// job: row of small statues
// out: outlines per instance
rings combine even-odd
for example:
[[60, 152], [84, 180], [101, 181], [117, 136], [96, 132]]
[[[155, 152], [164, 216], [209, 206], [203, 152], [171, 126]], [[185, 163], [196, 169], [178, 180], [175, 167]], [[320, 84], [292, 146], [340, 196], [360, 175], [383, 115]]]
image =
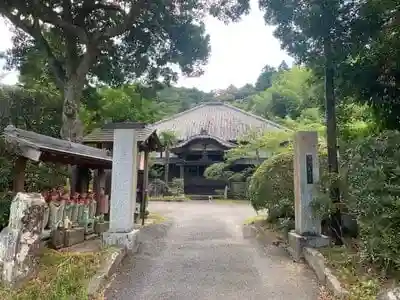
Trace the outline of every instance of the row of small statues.
[[[74, 227], [84, 227], [89, 231], [91, 226], [92, 228], [97, 215], [100, 220], [104, 219], [103, 216], [109, 212], [109, 197], [105, 193], [104, 188], [101, 188], [100, 193], [98, 197], [91, 191], [82, 194], [76, 193], [71, 196], [70, 193], [61, 188], [55, 188], [50, 191], [45, 191], [42, 194], [48, 204], [48, 206], [45, 211], [43, 226], [43, 229], [48, 228], [51, 230], [55, 230], [61, 228], [70, 229]], [[99, 202], [99, 206], [96, 200], [97, 199]]]

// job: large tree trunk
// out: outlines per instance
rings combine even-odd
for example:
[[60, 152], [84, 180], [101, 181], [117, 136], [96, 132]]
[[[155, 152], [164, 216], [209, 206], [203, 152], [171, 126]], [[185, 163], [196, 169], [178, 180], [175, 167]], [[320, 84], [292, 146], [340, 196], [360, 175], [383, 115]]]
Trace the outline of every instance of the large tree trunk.
[[60, 134], [63, 139], [68, 140], [75, 142], [81, 142], [83, 137], [83, 125], [79, 117], [80, 104], [84, 83], [78, 81], [77, 77], [69, 78], [65, 84], [63, 96], [64, 100], [63, 104], [62, 121], [62, 126]]
[[[333, 62], [332, 43], [329, 37], [324, 40], [325, 71], [325, 90], [326, 112], [327, 139], [328, 169], [329, 173], [336, 177], [339, 171], [338, 165], [337, 146], [336, 120], [335, 105], [336, 107], [334, 88], [334, 69]], [[340, 202], [340, 193], [338, 183], [335, 182], [330, 188], [330, 196], [333, 203], [337, 206], [336, 210], [332, 213], [330, 223], [334, 240], [338, 245], [342, 244], [342, 224], [340, 208], [339, 206]]]
[[[75, 76], [68, 79], [65, 83], [63, 94], [63, 101], [62, 124], [61, 130], [60, 134], [63, 139], [68, 140], [74, 142], [81, 142], [83, 137], [83, 125], [79, 117], [79, 113], [81, 97], [84, 84], [83, 83], [79, 83]], [[79, 180], [79, 172], [77, 166], [69, 165], [70, 185], [72, 194], [78, 191]]]

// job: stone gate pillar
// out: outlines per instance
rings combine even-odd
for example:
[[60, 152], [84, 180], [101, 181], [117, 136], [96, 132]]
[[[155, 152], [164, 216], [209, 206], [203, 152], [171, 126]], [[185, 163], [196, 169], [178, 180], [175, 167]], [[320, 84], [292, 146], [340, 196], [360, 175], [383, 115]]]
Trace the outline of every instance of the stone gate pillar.
[[294, 144], [294, 179], [295, 213], [295, 230], [289, 233], [289, 249], [295, 261], [302, 257], [303, 248], [307, 246], [314, 247], [320, 247], [329, 244], [329, 239], [325, 236], [321, 236], [321, 220], [315, 217], [311, 207], [311, 203], [316, 186], [319, 180], [318, 136], [317, 132], [309, 131], [303, 131], [295, 133]]
[[114, 128], [113, 155], [111, 189], [110, 212], [110, 226], [109, 231], [103, 234], [103, 244], [108, 245], [124, 246], [128, 251], [134, 251], [137, 244], [137, 230], [134, 230], [134, 216], [136, 204], [137, 175], [138, 171], [138, 146], [137, 133], [135, 129], [142, 128], [143, 125], [139, 123], [117, 123], [113, 124], [106, 124], [107, 128]]

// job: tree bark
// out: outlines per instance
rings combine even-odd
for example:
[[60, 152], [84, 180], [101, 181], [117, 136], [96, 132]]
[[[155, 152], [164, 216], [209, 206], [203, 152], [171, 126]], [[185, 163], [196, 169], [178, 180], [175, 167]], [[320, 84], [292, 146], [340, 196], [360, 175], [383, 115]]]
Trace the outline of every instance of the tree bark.
[[63, 139], [68, 140], [75, 142], [81, 142], [83, 137], [83, 125], [79, 117], [79, 110], [83, 87], [84, 83], [78, 82], [77, 78], [72, 77], [68, 79], [65, 83], [63, 98], [62, 126], [60, 134]]
[[[325, 69], [325, 90], [326, 112], [327, 141], [328, 167], [329, 173], [335, 176], [339, 173], [337, 150], [336, 115], [335, 110], [336, 102], [334, 90], [334, 73], [332, 43], [330, 37], [326, 37], [324, 43]], [[332, 230], [332, 234], [336, 244], [338, 245], [342, 244], [342, 225], [341, 214], [339, 205], [340, 201], [340, 193], [338, 183], [334, 181], [334, 184], [330, 186], [330, 195], [332, 202], [337, 206], [330, 218], [330, 225]]]

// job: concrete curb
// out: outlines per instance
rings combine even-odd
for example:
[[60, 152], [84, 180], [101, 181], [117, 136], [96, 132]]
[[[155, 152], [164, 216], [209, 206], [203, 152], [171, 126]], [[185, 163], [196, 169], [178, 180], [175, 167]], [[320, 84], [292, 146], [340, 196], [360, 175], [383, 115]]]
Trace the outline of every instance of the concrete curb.
[[314, 272], [321, 284], [323, 284], [339, 299], [347, 299], [349, 293], [342, 285], [338, 279], [333, 273], [331, 269], [326, 266], [325, 258], [323, 256], [317, 249], [305, 247], [303, 251], [304, 258], [306, 262]]
[[98, 272], [94, 275], [89, 282], [88, 289], [88, 295], [89, 299], [94, 299], [101, 290], [106, 284], [108, 280], [116, 271], [118, 267], [127, 254], [126, 249], [122, 248], [115, 248], [110, 252], [108, 256], [103, 263]]
[[[319, 282], [324, 285], [333, 293], [336, 298], [341, 299], [347, 299], [349, 294], [349, 293], [343, 286], [338, 279], [333, 273], [331, 269], [326, 266], [325, 258], [318, 250], [314, 248], [309, 248], [307, 247], [303, 249], [304, 262], [313, 270], [317, 277]], [[266, 235], [264, 231], [260, 228], [260, 224], [255, 223], [243, 226], [243, 238], [257, 238], [263, 242], [270, 242], [270, 239]], [[285, 248], [285, 245], [281, 245]]]

